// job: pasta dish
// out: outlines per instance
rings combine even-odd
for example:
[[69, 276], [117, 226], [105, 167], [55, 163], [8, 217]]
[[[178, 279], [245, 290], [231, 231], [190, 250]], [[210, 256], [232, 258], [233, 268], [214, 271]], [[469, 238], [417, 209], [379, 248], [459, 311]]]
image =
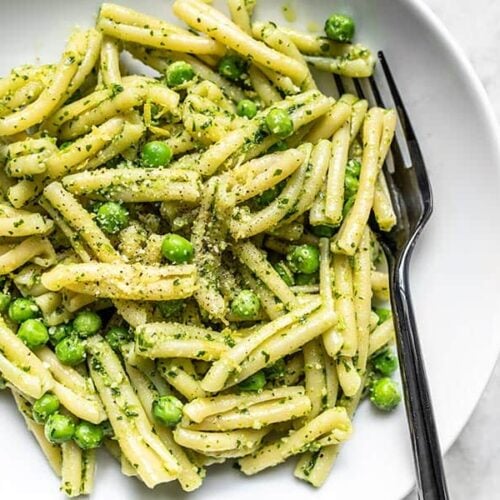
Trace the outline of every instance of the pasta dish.
[[[375, 106], [349, 91], [349, 82], [363, 88], [375, 65], [370, 49], [354, 42], [355, 21], [340, 12], [331, 15], [321, 36], [253, 19], [254, 0], [228, 0], [229, 17], [202, 0], [175, 0], [172, 10], [187, 29], [116, 4], [102, 4], [94, 29], [74, 29], [57, 64], [19, 66], [0, 80], [0, 387], [12, 393], [19, 410], [69, 497], [92, 493], [97, 448], [104, 445], [127, 476], [135, 476], [148, 487], [176, 480], [186, 492], [199, 488], [211, 464], [229, 462], [248, 476], [296, 457], [295, 476], [317, 487], [323, 485], [343, 443], [351, 437], [354, 412], [365, 395], [381, 411], [394, 409], [401, 399], [397, 383], [390, 377], [398, 366], [393, 348], [394, 326], [387, 305], [389, 289], [386, 261], [375, 232], [392, 230], [396, 217], [382, 166], [388, 157], [396, 125], [396, 111]], [[337, 74], [347, 90], [332, 98], [320, 89], [318, 74]]]

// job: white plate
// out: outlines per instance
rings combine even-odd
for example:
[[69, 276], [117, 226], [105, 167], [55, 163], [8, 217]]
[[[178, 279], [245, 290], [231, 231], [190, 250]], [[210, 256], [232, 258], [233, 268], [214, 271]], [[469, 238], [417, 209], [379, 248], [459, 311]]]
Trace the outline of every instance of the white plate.
[[[412, 280], [415, 304], [443, 450], [447, 450], [468, 419], [488, 379], [500, 347], [500, 268], [498, 261], [500, 250], [500, 152], [495, 121], [481, 85], [468, 64], [447, 33], [426, 7], [413, 0], [298, 0], [293, 3], [301, 25], [313, 20], [321, 24], [332, 10], [351, 12], [357, 21], [360, 40], [386, 53], [400, 86], [426, 158], [434, 190], [435, 213], [419, 244], [414, 260]], [[390, 416], [380, 416], [365, 403], [355, 419], [355, 437], [344, 448], [328, 482], [319, 492], [292, 478], [292, 466], [286, 465], [248, 479], [226, 466], [210, 467], [206, 484], [190, 498], [209, 500], [226, 496], [240, 500], [256, 499], [348, 498], [352, 500], [398, 500], [412, 487], [413, 475], [404, 414], [401, 410]], [[90, 25], [97, 10], [98, 0], [18, 0], [3, 2], [0, 20], [1, 74], [14, 65], [37, 60], [53, 61], [62, 48], [70, 27], [76, 24]], [[0, 397], [1, 428], [0, 433], [0, 499], [58, 499], [58, 484], [6, 394]], [[108, 499], [112, 496], [123, 500], [185, 497], [177, 487], [165, 486], [149, 493], [138, 481], [121, 476], [116, 464], [102, 456], [99, 465], [94, 500]], [[122, 3], [165, 18], [170, 16], [171, 1], [149, 0], [129, 0]], [[261, 0], [257, 17], [284, 22], [280, 10], [282, 2]]]

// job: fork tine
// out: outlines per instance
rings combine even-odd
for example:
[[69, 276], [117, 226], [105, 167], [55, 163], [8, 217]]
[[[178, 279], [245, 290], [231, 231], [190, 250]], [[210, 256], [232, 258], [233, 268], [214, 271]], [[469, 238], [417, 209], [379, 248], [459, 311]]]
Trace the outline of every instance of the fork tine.
[[360, 89], [360, 97], [367, 100], [370, 107], [378, 106], [379, 104], [376, 99], [367, 78], [358, 79], [358, 86]]
[[343, 83], [342, 80], [339, 75], [335, 74], [332, 76], [334, 77], [334, 81], [338, 90], [339, 94], [341, 95], [345, 93], [345, 88]]
[[403, 163], [406, 168], [411, 168], [413, 165], [411, 154], [409, 150], [407, 140], [415, 138], [409, 119], [396, 86], [385, 57], [381, 50], [379, 56], [381, 71], [375, 71], [373, 76], [369, 79], [376, 99], [381, 105], [387, 108], [394, 108], [398, 113], [399, 119], [396, 126], [396, 141], [400, 151]]
[[344, 89], [344, 93], [347, 93], [355, 95], [357, 94], [357, 90], [354, 82], [352, 78], [344, 77], [339, 77], [342, 82]]

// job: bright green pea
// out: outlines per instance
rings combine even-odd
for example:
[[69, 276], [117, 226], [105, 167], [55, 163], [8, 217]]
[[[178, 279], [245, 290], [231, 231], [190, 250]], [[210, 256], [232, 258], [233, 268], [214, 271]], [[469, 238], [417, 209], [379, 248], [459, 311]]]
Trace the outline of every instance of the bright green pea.
[[109, 234], [115, 234], [127, 226], [129, 221], [129, 215], [128, 210], [120, 203], [112, 201], [101, 204], [97, 210], [96, 217], [96, 221], [103, 230]]
[[55, 348], [55, 352], [58, 359], [64, 364], [70, 366], [74, 366], [80, 364], [85, 360], [86, 356], [85, 343], [78, 337], [73, 335], [65, 338], [58, 343]]
[[369, 370], [366, 372], [367, 376], [367, 377], [365, 381], [365, 385], [363, 389], [362, 397], [365, 398], [365, 397], [369, 397], [371, 393], [371, 389], [374, 383], [382, 377], [380, 373], [374, 370]]
[[394, 352], [390, 349], [385, 349], [380, 353], [375, 356], [372, 361], [374, 369], [381, 373], [381, 374], [385, 376], [389, 376], [397, 370], [398, 366], [398, 361], [397, 357]]
[[341, 43], [348, 43], [352, 41], [355, 31], [355, 24], [353, 20], [350, 16], [338, 13], [334, 13], [326, 20], [324, 28], [325, 32], [328, 38]]
[[8, 315], [11, 320], [18, 323], [40, 316], [40, 310], [37, 304], [33, 300], [26, 298], [19, 298], [11, 302], [8, 309]]
[[249, 377], [238, 384], [238, 388], [242, 391], [249, 392], [254, 392], [262, 390], [266, 384], [266, 378], [265, 374], [261, 371], [259, 371]]
[[345, 192], [345, 196], [346, 198], [350, 198], [356, 195], [357, 192], [359, 187], [359, 179], [351, 175], [346, 175], [345, 178], [344, 182]]
[[166, 259], [173, 263], [177, 263], [177, 264], [189, 262], [193, 258], [194, 250], [190, 241], [179, 235], [171, 233], [164, 237], [161, 248], [162, 254]]
[[230, 80], [235, 81], [239, 80], [245, 72], [246, 68], [246, 62], [238, 56], [232, 55], [227, 55], [222, 58], [219, 63], [218, 67], [218, 71], [221, 75]]
[[79, 312], [73, 321], [73, 328], [76, 333], [83, 338], [94, 335], [99, 332], [102, 326], [102, 320], [100, 316], [96, 313], [92, 311], [83, 311]]
[[35, 401], [32, 408], [32, 412], [33, 418], [36, 422], [40, 424], [45, 423], [48, 417], [58, 411], [60, 407], [60, 403], [58, 397], [51, 393], [45, 393], [42, 397]]
[[266, 115], [265, 122], [269, 132], [283, 138], [287, 137], [293, 133], [294, 129], [293, 121], [287, 111], [282, 109], [273, 109]]
[[251, 290], [243, 290], [234, 298], [231, 304], [231, 312], [240, 318], [245, 319], [251, 319], [255, 317], [258, 313], [260, 309], [260, 300], [258, 296]]
[[66, 415], [58, 413], [54, 413], [49, 415], [45, 423], [44, 432], [47, 440], [54, 444], [60, 444], [69, 441], [73, 438], [75, 430], [75, 424], [71, 418]]
[[40, 347], [44, 345], [48, 342], [49, 338], [48, 330], [41, 320], [37, 319], [28, 319], [21, 324], [18, 329], [17, 334], [20, 339], [31, 349], [33, 350]]
[[304, 286], [313, 285], [318, 283], [319, 279], [318, 273], [310, 274], [309, 274], [300, 273], [295, 275], [295, 284], [298, 286]]
[[349, 160], [346, 166], [346, 175], [348, 175], [352, 176], [356, 178], [359, 178], [361, 170], [361, 164], [358, 160], [354, 159], [350, 159], [352, 160]]
[[311, 232], [316, 236], [322, 238], [320, 237], [330, 238], [336, 233], [337, 229], [336, 227], [329, 225], [318, 225], [316, 226], [311, 226]]
[[288, 286], [293, 286], [295, 283], [293, 274], [286, 264], [281, 261], [276, 263], [273, 266], [276, 271], [278, 274]]
[[180, 400], [173, 396], [169, 395], [160, 397], [153, 402], [152, 410], [154, 418], [164, 425], [170, 427], [174, 427], [182, 418], [183, 405]]
[[305, 274], [312, 274], [319, 270], [319, 261], [320, 255], [317, 247], [309, 244], [303, 244], [305, 245], [295, 246], [287, 255], [287, 261], [292, 271]]
[[184, 61], [176, 61], [169, 65], [166, 72], [166, 79], [168, 87], [177, 87], [194, 78], [195, 74], [193, 67], [188, 63]]
[[100, 425], [96, 425], [85, 421], [81, 421], [76, 427], [73, 438], [76, 443], [80, 448], [85, 450], [98, 448], [101, 445], [104, 438], [104, 430]]
[[69, 324], [60, 324], [62, 325], [53, 326], [48, 328], [49, 339], [52, 345], [56, 345], [62, 340], [68, 336], [73, 332], [72, 326]]
[[374, 311], [377, 315], [379, 319], [377, 324], [381, 324], [383, 323], [392, 316], [392, 312], [390, 309], [384, 308], [375, 308]]
[[379, 409], [385, 411], [391, 411], [401, 402], [401, 395], [397, 383], [389, 377], [385, 377], [374, 381], [371, 390], [370, 401]]
[[355, 196], [352, 196], [346, 200], [343, 207], [343, 217], [346, 217], [349, 212], [353, 206], [355, 202]]
[[129, 329], [119, 326], [114, 326], [109, 329], [105, 336], [106, 340], [114, 351], [119, 351], [121, 346], [126, 343], [132, 340], [133, 336]]
[[183, 309], [184, 305], [184, 300], [171, 300], [169, 301], [163, 301], [158, 303], [157, 306], [160, 312], [164, 318], [169, 318], [177, 314]]
[[145, 167], [149, 167], [153, 168], [164, 167], [168, 165], [171, 161], [173, 156], [171, 148], [164, 142], [160, 141], [152, 141], [145, 144], [142, 149], [141, 156], [142, 162]]
[[0, 313], [1, 313], [5, 312], [8, 308], [11, 301], [11, 297], [9, 294], [5, 293], [0, 293]]
[[237, 114], [242, 117], [245, 117], [250, 119], [256, 116], [257, 112], [257, 106], [255, 102], [251, 100], [247, 99], [242, 99], [244, 100], [239, 101], [237, 105]]

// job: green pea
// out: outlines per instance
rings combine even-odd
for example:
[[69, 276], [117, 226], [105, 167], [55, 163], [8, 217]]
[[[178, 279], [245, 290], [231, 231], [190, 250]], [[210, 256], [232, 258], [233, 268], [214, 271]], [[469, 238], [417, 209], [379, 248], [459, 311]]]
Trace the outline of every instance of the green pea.
[[245, 319], [251, 319], [255, 317], [258, 313], [260, 309], [260, 300], [258, 296], [251, 290], [243, 290], [234, 298], [231, 304], [231, 312], [240, 318]]
[[11, 301], [11, 297], [9, 294], [5, 293], [0, 293], [0, 313], [4, 313], [8, 308]]
[[51, 344], [55, 346], [62, 340], [68, 336], [73, 332], [72, 326], [68, 323], [50, 327], [49, 326], [48, 332], [49, 336], [49, 340]]
[[171, 300], [167, 301], [159, 302], [157, 306], [160, 312], [164, 318], [169, 318], [179, 313], [183, 309], [184, 305], [184, 300]]
[[380, 373], [385, 376], [389, 376], [397, 370], [398, 366], [398, 361], [397, 357], [394, 352], [390, 349], [385, 349], [380, 353], [375, 356], [372, 361], [374, 369]]
[[145, 167], [155, 168], [168, 166], [167, 165], [171, 162], [173, 154], [171, 149], [165, 142], [159, 141], [152, 141], [145, 144], [142, 149], [141, 156], [142, 162]]
[[392, 317], [392, 312], [390, 309], [384, 308], [375, 308], [374, 311], [377, 315], [379, 319], [377, 324], [381, 324], [383, 323], [388, 319]]
[[33, 350], [40, 347], [44, 345], [48, 342], [49, 338], [48, 330], [41, 320], [37, 319], [28, 319], [21, 324], [17, 332], [18, 337], [31, 349]]
[[183, 405], [180, 400], [173, 396], [169, 395], [170, 396], [162, 396], [155, 400], [152, 407], [153, 415], [157, 421], [168, 427], [174, 427], [182, 418]]
[[54, 413], [49, 415], [45, 423], [44, 432], [48, 441], [54, 444], [60, 444], [69, 441], [73, 438], [75, 431], [75, 423], [69, 416], [59, 413]]
[[189, 262], [193, 258], [194, 250], [190, 241], [179, 235], [171, 233], [164, 237], [161, 248], [162, 254], [166, 259], [173, 263], [177, 263], [177, 264]]
[[33, 418], [36, 422], [40, 424], [45, 423], [48, 417], [58, 411], [60, 407], [60, 403], [58, 397], [51, 393], [45, 393], [42, 397], [35, 401], [32, 408], [32, 412]]
[[222, 57], [218, 65], [218, 71], [221, 75], [230, 80], [235, 81], [241, 79], [246, 69], [246, 62], [238, 56], [232, 55]]
[[336, 233], [337, 229], [336, 227], [329, 225], [318, 225], [316, 226], [311, 226], [311, 232], [316, 236], [322, 238], [320, 237], [330, 238]]
[[287, 261], [292, 271], [304, 274], [312, 274], [318, 271], [320, 255], [317, 247], [309, 244], [303, 244], [305, 245], [295, 246], [287, 255]]
[[249, 392], [254, 392], [262, 390], [266, 384], [266, 378], [265, 374], [261, 371], [259, 371], [249, 377], [238, 384], [238, 388], [242, 391]]
[[317, 284], [319, 281], [319, 277], [317, 273], [311, 274], [309, 274], [299, 273], [295, 275], [295, 284], [298, 286], [305, 286]]
[[326, 20], [324, 29], [328, 38], [341, 43], [348, 43], [352, 41], [355, 31], [355, 24], [352, 18], [346, 14], [334, 13]]
[[366, 372], [367, 376], [363, 390], [362, 396], [363, 398], [368, 397], [369, 397], [371, 393], [371, 389], [374, 383], [382, 377], [380, 373], [374, 370], [369, 370]]
[[83, 311], [79, 312], [73, 321], [73, 328], [77, 334], [84, 338], [90, 336], [94, 335], [98, 333], [102, 326], [102, 320], [100, 316], [96, 313], [92, 311]]
[[276, 271], [278, 274], [288, 286], [293, 286], [295, 283], [294, 277], [292, 272], [284, 262], [281, 261], [276, 263], [273, 266]]
[[101, 445], [104, 438], [104, 430], [100, 425], [96, 425], [85, 421], [81, 421], [76, 427], [73, 438], [76, 443], [80, 448], [85, 450], [98, 448]]
[[391, 411], [401, 402], [401, 395], [397, 383], [389, 377], [385, 377], [374, 381], [371, 390], [370, 401], [379, 409], [385, 411]]
[[188, 63], [184, 61], [176, 61], [169, 65], [166, 72], [166, 79], [168, 87], [177, 87], [194, 78], [195, 74], [193, 67]]
[[106, 341], [108, 342], [112, 349], [116, 351], [120, 351], [120, 347], [124, 344], [132, 340], [133, 336], [129, 329], [119, 326], [114, 326], [109, 329], [105, 336]]
[[345, 178], [344, 182], [345, 192], [345, 197], [350, 198], [356, 195], [357, 192], [359, 187], [359, 180], [355, 177], [351, 175], [346, 175]]
[[11, 302], [8, 309], [8, 315], [11, 320], [18, 323], [40, 316], [40, 310], [37, 304], [33, 300], [26, 298], [19, 298]]
[[255, 102], [251, 100], [247, 99], [242, 99], [244, 100], [239, 101], [237, 105], [237, 114], [242, 117], [245, 117], [250, 119], [256, 116], [257, 112], [257, 106]]
[[361, 170], [361, 164], [358, 160], [354, 159], [350, 159], [352, 160], [349, 160], [346, 166], [346, 175], [348, 175], [352, 176], [356, 178], [359, 178]]
[[129, 219], [129, 215], [128, 210], [120, 203], [112, 201], [101, 204], [97, 210], [96, 216], [96, 220], [99, 226], [107, 233], [112, 234], [116, 234], [128, 225]]
[[343, 217], [346, 217], [348, 213], [349, 213], [355, 202], [356, 197], [354, 196], [352, 196], [346, 200], [343, 207]]
[[273, 109], [266, 115], [265, 122], [269, 132], [283, 138], [287, 137], [293, 133], [294, 129], [293, 121], [287, 111], [282, 109]]
[[55, 348], [55, 353], [58, 359], [64, 364], [70, 366], [74, 366], [80, 364], [85, 360], [86, 356], [85, 344], [78, 336], [68, 336], [58, 343]]

